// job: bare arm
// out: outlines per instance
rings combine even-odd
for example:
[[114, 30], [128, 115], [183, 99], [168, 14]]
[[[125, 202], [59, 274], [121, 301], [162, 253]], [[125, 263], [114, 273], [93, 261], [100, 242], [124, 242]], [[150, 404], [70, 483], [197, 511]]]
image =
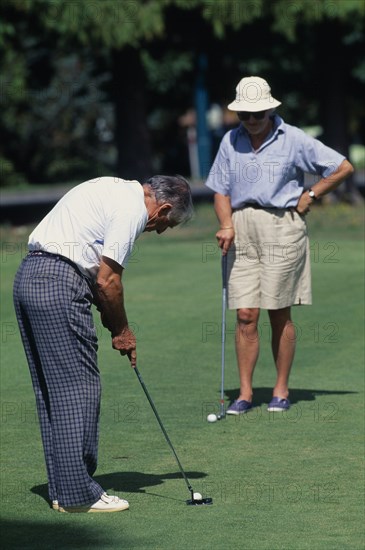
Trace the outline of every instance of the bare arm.
[[[336, 188], [347, 178], [354, 172], [354, 169], [350, 162], [345, 159], [338, 168], [338, 169], [329, 176], [325, 178], [320, 179], [312, 188], [316, 198], [320, 198]], [[296, 209], [300, 214], [306, 214], [309, 210], [309, 206], [313, 203], [313, 199], [308, 195], [308, 191], [305, 191], [301, 196], [298, 202]]]
[[113, 348], [119, 350], [122, 355], [127, 354], [131, 361], [133, 367], [136, 363], [136, 340], [132, 331], [130, 330], [124, 305], [124, 294], [122, 282], [122, 276], [123, 268], [113, 260], [103, 256], [100, 265], [94, 289], [94, 300], [97, 307], [100, 312], [103, 325], [111, 332]]
[[234, 230], [232, 218], [232, 210], [230, 198], [229, 196], [222, 195], [218, 193], [215, 193], [214, 198], [214, 206], [215, 210], [220, 226], [220, 228], [216, 234], [216, 239], [217, 237], [219, 247], [222, 249], [222, 254], [225, 255], [233, 242], [235, 233]]

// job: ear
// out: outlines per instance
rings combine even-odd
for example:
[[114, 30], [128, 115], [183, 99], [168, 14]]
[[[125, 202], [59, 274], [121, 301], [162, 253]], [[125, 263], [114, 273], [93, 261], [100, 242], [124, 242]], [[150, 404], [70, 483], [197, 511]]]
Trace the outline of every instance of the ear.
[[159, 208], [158, 215], [161, 216], [167, 216], [171, 210], [172, 209], [172, 205], [169, 203], [165, 203]]

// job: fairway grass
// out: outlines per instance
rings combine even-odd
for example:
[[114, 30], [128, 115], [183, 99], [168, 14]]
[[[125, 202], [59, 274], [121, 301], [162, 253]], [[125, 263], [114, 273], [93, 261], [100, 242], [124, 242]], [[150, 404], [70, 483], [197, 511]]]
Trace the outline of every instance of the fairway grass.
[[[116, 514], [60, 514], [48, 508], [44, 459], [30, 378], [15, 321], [11, 299], [12, 280], [23, 253], [28, 228], [3, 228], [1, 272], [1, 512], [2, 522], [1, 539], [4, 549], [93, 549], [182, 550], [188, 548], [222, 550], [239, 547], [251, 550], [355, 550], [364, 548], [364, 333], [363, 329], [364, 281], [363, 209], [340, 206], [314, 209], [309, 218], [312, 260], [313, 306], [293, 308], [298, 344], [291, 380], [291, 409], [285, 413], [266, 412], [275, 377], [270, 348], [270, 334], [267, 313], [263, 311], [260, 320], [261, 353], [254, 376], [254, 409], [245, 416], [229, 417], [212, 425], [205, 420], [209, 412], [219, 412], [221, 301], [220, 254], [215, 244], [216, 221], [210, 205], [199, 207], [192, 223], [160, 236], [142, 235], [124, 277], [127, 311], [138, 342], [138, 367], [194, 490], [213, 498], [213, 506], [187, 506], [185, 502], [190, 496], [177, 465], [128, 361], [110, 348], [110, 338], [95, 315], [99, 339], [99, 363], [103, 388], [98, 469], [95, 477], [109, 493], [128, 498], [131, 510]], [[238, 381], [233, 342], [234, 312], [227, 312], [226, 379], [226, 406], [238, 395]]]

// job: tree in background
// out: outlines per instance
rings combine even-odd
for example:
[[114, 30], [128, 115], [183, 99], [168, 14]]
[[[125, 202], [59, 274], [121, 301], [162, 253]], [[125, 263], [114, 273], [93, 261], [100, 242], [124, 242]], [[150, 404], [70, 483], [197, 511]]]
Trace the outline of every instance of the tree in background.
[[288, 122], [303, 126], [318, 125], [323, 128], [326, 143], [347, 154], [350, 140], [360, 140], [364, 130], [363, 85], [365, 81], [365, 67], [360, 53], [364, 40], [363, 16], [364, 6], [362, 0], [189, 0], [3, 0], [0, 13], [3, 21], [0, 32], [0, 44], [5, 53], [2, 73], [1, 114], [2, 170], [8, 181], [22, 173], [30, 181], [56, 181], [93, 176], [106, 170], [115, 171], [124, 177], [144, 178], [153, 171], [174, 165], [188, 166], [179, 160], [185, 153], [180, 147], [176, 119], [190, 106], [194, 106], [194, 87], [197, 81], [199, 56], [204, 54], [206, 61], [206, 86], [211, 102], [227, 104], [240, 77], [256, 73], [269, 80], [277, 97], [283, 100], [281, 111]]

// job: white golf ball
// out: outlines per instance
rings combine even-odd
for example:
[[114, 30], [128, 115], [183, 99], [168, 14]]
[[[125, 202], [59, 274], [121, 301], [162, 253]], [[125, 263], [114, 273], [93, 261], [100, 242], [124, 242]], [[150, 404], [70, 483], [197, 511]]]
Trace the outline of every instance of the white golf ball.
[[202, 495], [198, 492], [194, 492], [193, 495], [194, 500], [202, 500]]
[[212, 423], [217, 421], [217, 417], [216, 414], [212, 414], [214, 413], [207, 415], [207, 421]]

